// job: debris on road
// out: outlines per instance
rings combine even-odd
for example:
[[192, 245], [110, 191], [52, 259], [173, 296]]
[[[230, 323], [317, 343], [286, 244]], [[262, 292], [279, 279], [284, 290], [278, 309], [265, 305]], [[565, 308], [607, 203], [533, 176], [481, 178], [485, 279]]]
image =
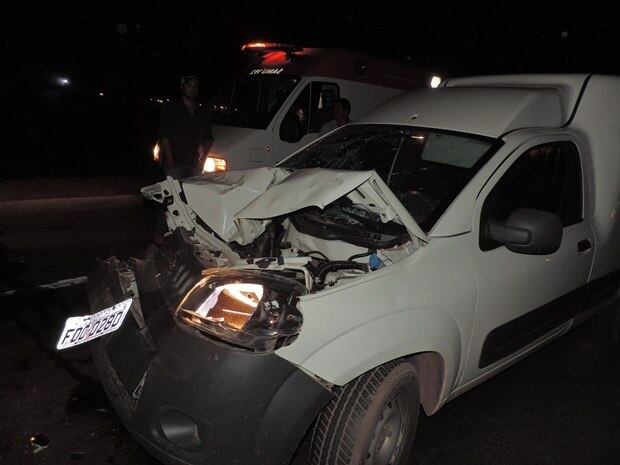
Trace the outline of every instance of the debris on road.
[[7, 297], [35, 290], [54, 290], [62, 288], [67, 287], [83, 284], [87, 281], [87, 276], [80, 276], [78, 277], [65, 279], [54, 282], [54, 283], [39, 285], [27, 288], [19, 289], [15, 289], [6, 291], [0, 295], [3, 297]]
[[50, 441], [48, 437], [42, 434], [38, 434], [31, 436], [30, 441], [33, 448], [33, 453], [36, 454], [40, 452], [48, 447], [50, 443]]

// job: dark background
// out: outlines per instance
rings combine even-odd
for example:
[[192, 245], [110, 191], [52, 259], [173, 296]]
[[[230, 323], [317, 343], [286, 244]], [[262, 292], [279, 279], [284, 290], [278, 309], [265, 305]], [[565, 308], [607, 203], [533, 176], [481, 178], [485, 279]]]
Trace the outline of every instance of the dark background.
[[[181, 74], [199, 74], [202, 82], [201, 99], [207, 99], [244, 64], [240, 48], [244, 42], [260, 39], [314, 46], [336, 46], [406, 62], [448, 76], [496, 73], [545, 72], [583, 72], [620, 73], [616, 17], [610, 7], [562, 2], [490, 2], [486, 4], [443, 2], [314, 2], [234, 1], [222, 2], [186, 0], [163, 3], [96, 2], [29, 4], [13, 4], [4, 18], [3, 34], [7, 35], [2, 97], [4, 109], [0, 144], [4, 165], [0, 179], [52, 176], [154, 175], [156, 168], [150, 161], [160, 108], [157, 99], [176, 98]], [[57, 84], [62, 77], [69, 79], [67, 86]]]

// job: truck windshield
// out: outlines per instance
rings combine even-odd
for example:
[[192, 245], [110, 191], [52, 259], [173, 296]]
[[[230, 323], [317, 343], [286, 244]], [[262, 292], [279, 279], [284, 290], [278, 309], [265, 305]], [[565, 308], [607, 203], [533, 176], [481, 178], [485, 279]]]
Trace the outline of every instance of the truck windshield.
[[351, 170], [375, 170], [390, 188], [424, 231], [428, 232], [443, 213], [478, 170], [499, 147], [499, 142], [494, 139], [465, 134], [403, 126], [354, 124], [344, 127], [321, 139], [284, 161], [280, 166], [291, 170], [316, 167]]
[[220, 93], [213, 102], [213, 123], [223, 125], [262, 129], [266, 129], [275, 114], [285, 100], [300, 81], [299, 77], [276, 75], [278, 76], [261, 75], [259, 76], [246, 76], [236, 79]]

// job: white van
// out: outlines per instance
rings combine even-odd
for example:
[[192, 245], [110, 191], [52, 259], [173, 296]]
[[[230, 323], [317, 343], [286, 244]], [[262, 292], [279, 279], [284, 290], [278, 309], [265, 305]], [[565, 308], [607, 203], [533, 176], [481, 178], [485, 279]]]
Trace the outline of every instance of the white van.
[[[225, 166], [228, 170], [271, 166], [317, 138], [321, 126], [331, 119], [331, 110], [336, 98], [347, 98], [351, 103], [351, 118], [354, 120], [377, 105], [407, 90], [438, 85], [440, 78], [410, 66], [336, 48], [306, 48], [282, 44], [264, 43], [251, 43], [243, 46], [242, 50], [250, 56], [250, 64], [212, 101], [214, 142], [209, 153], [209, 159], [224, 159], [226, 162], [210, 163], [210, 172]], [[304, 118], [300, 121], [296, 114], [301, 110]]]
[[[171, 232], [163, 248], [146, 260], [109, 258], [87, 279], [92, 315], [69, 318], [57, 347], [69, 347], [111, 332], [92, 347], [104, 389], [125, 426], [147, 450], [165, 464], [288, 465], [307, 440], [311, 465], [405, 465], [408, 461], [421, 408], [427, 415], [592, 317], [598, 341], [620, 342], [620, 171], [618, 113], [620, 106], [620, 77], [596, 75], [516, 75], [455, 79], [436, 91], [415, 90], [377, 108], [354, 123], [334, 131], [272, 168], [209, 174], [180, 181], [171, 179], [143, 189], [144, 195], [165, 205]], [[500, 431], [488, 440], [502, 440]]]

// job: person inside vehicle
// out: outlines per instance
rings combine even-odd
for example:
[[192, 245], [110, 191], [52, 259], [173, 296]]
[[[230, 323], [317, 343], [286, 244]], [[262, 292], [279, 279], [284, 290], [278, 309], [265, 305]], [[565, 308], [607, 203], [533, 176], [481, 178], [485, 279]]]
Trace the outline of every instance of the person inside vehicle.
[[319, 137], [320, 137], [334, 130], [351, 122], [350, 117], [351, 104], [349, 100], [345, 98], [338, 98], [333, 105], [332, 114], [332, 120], [322, 125], [319, 131]]

